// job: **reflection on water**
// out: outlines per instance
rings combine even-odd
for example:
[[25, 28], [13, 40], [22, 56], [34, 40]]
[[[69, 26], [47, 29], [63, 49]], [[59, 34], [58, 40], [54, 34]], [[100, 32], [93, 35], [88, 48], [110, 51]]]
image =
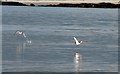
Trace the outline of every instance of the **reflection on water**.
[[27, 41], [19, 42], [17, 43], [16, 48], [16, 61], [22, 62], [23, 58], [24, 51], [26, 47], [26, 45], [30, 45], [31, 43], [31, 39], [30, 41], [26, 40]]
[[78, 74], [80, 71], [80, 66], [82, 59], [82, 57], [80, 53], [75, 53], [74, 58], [74, 62], [75, 70], [76, 74]]
[[78, 74], [79, 74], [80, 70], [80, 63], [75, 63], [75, 73]]
[[22, 54], [24, 53], [24, 48], [25, 50], [26, 43], [18, 43], [16, 49], [16, 55], [17, 61], [21, 61], [23, 58]]

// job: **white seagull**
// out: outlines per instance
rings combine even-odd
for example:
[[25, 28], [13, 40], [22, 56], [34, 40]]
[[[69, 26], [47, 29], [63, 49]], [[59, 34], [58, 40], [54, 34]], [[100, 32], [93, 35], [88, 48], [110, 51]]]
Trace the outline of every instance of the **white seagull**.
[[18, 30], [14, 33], [18, 35], [24, 35], [22, 36], [26, 38], [26, 36], [24, 32]]
[[77, 45], [79, 45], [84, 42], [81, 40], [82, 41], [78, 41], [75, 36], [74, 38], [76, 46]]
[[25, 33], [21, 31], [17, 30], [15, 33], [15, 35], [22, 35], [25, 39], [26, 37], [27, 43], [30, 43], [31, 45], [32, 41], [31, 40], [27, 38]]

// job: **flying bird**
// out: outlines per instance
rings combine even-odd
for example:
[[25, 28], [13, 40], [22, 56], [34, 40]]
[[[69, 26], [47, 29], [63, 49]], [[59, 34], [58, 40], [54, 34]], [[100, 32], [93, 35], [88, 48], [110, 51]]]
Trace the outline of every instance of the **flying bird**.
[[84, 42], [81, 40], [82, 41], [78, 41], [75, 36], [74, 38], [76, 46], [77, 45], [79, 45]]
[[28, 39], [25, 33], [21, 31], [17, 30], [15, 33], [15, 35], [21, 35], [28, 41], [26, 42], [31, 44], [33, 42], [29, 39]]
[[24, 35], [22, 36], [26, 38], [26, 36], [24, 32], [18, 30], [14, 33], [17, 35]]

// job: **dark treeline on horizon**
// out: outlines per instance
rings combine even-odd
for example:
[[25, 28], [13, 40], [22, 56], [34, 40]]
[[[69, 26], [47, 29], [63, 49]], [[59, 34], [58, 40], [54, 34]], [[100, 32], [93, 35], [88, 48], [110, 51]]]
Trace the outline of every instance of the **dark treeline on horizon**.
[[85, 8], [120, 8], [120, 4], [104, 3], [97, 3], [99, 4], [91, 3], [86, 3], [74, 4], [66, 3], [62, 3], [55, 5], [49, 4], [51, 5], [36, 5], [31, 3], [30, 5], [25, 4], [17, 2], [2, 2], [2, 5], [6, 5], [15, 6], [38, 6], [51, 7], [72, 7]]
[[108, 3], [100, 3], [96, 4], [92, 3], [87, 3], [73, 4], [65, 3], [61, 3], [57, 5], [47, 5], [45, 6], [58, 7], [75, 7], [88, 8], [120, 8], [120, 4], [116, 4]]
[[22, 3], [16, 2], [4, 2], [0, 3], [0, 4], [4, 5], [15, 6], [29, 6], [27, 5]]

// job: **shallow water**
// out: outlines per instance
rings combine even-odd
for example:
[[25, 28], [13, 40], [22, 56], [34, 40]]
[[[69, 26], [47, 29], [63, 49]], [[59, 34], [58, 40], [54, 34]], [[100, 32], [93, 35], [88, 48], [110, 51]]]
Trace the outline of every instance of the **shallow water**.
[[[24, 72], [29, 71], [48, 72], [77, 72], [75, 71], [84, 72], [117, 72], [118, 70], [118, 24], [117, 9], [113, 9], [85, 8], [67, 8], [45, 7], [28, 7], [10, 6], [12, 7], [6, 6], [2, 6], [3, 12], [3, 20], [2, 18], [3, 26], [3, 33], [2, 44], [3, 42], [2, 48], [3, 54], [2, 52], [3, 62], [3, 72]], [[19, 37], [14, 35], [14, 34], [16, 30], [20, 30], [24, 32], [25, 32], [26, 36], [33, 42], [31, 44], [27, 43], [25, 39], [21, 36]], [[78, 64], [74, 62], [74, 56], [75, 52], [79, 52], [81, 56], [80, 62]], [[73, 39], [74, 36], [78, 38], [80, 40], [84, 40], [83, 44], [76, 46]]]

